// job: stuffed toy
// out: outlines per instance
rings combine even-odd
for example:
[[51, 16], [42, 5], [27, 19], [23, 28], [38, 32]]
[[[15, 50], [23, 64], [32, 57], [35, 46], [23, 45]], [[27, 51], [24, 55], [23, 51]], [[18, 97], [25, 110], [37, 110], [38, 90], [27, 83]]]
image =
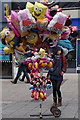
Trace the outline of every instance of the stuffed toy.
[[46, 10], [47, 10], [47, 6], [44, 5], [40, 3], [36, 2], [35, 1], [34, 9], [33, 13], [32, 13], [35, 18], [37, 19], [41, 19], [45, 18]]
[[19, 50], [20, 51], [24, 53], [25, 55], [26, 53], [24, 47], [23, 49], [23, 44], [20, 38], [15, 36], [14, 32], [8, 28], [4, 28], [1, 32], [0, 34], [3, 41], [4, 40], [5, 40], [8, 46], [8, 47]]

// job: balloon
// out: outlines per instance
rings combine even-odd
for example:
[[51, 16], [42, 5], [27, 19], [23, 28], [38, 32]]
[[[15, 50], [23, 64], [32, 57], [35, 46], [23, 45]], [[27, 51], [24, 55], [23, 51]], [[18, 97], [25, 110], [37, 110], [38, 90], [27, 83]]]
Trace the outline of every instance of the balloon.
[[4, 48], [4, 52], [9, 53], [14, 53], [14, 52], [13, 48], [5, 47]]
[[50, 69], [53, 65], [53, 63], [51, 62], [50, 63], [49, 61], [48, 66]]
[[26, 8], [30, 9], [29, 10], [31, 14], [34, 10], [34, 5], [32, 3], [28, 2], [27, 1]]
[[32, 12], [33, 16], [37, 19], [43, 19], [45, 17], [47, 6], [44, 5], [40, 3], [36, 2], [35, 1], [34, 9], [33, 14]]
[[18, 18], [20, 22], [19, 21], [21, 31], [24, 32], [26, 32], [32, 28], [34, 28], [35, 24], [36, 23], [34, 18], [30, 12], [29, 9], [25, 8], [27, 9], [20, 10], [18, 13]]
[[36, 69], [37, 68], [38, 70], [38, 62], [35, 62], [34, 64]]
[[44, 95], [41, 91], [40, 94], [40, 98], [44, 98]]
[[38, 19], [36, 22], [37, 25], [36, 25], [38, 29], [43, 31], [44, 30], [47, 28], [48, 22], [48, 18], [43, 18], [45, 19]]
[[39, 92], [38, 91], [34, 91], [33, 96], [34, 94], [34, 99], [37, 100], [39, 99]]
[[30, 31], [28, 35], [26, 37], [27, 42], [31, 44], [36, 44], [38, 42], [39, 38], [37, 33], [35, 32]]

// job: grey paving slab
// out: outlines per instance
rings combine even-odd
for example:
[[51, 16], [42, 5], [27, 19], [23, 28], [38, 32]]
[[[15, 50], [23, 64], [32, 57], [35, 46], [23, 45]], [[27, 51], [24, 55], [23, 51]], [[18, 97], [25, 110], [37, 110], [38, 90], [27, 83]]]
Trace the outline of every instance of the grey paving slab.
[[74, 118], [75, 115], [78, 110], [77, 104], [74, 104], [74, 107], [73, 104], [69, 104], [69, 105], [65, 107], [65, 108], [62, 112], [61, 118]]
[[[39, 106], [40, 100], [37, 101], [32, 99], [30, 96], [31, 96], [31, 91], [29, 90], [29, 86], [31, 85], [27, 84], [26, 84], [23, 82], [18, 81], [18, 84], [15, 85], [10, 83], [10, 80], [5, 80], [5, 79], [3, 80], [2, 89], [3, 87], [2, 92], [3, 90], [2, 94], [2, 98], [3, 102], [2, 109], [3, 110], [2, 113], [3, 118], [29, 118], [31, 114], [39, 114], [39, 109], [40, 111]], [[62, 116], [61, 114], [60, 118], [77, 118], [78, 116], [78, 75], [76, 74], [65, 74], [64, 77], [64, 81], [61, 87], [62, 94], [63, 98], [63, 106], [59, 107], [62, 112]], [[42, 107], [42, 114], [48, 114], [52, 116], [47, 116], [47, 117], [45, 116], [44, 118], [54, 118], [50, 112], [50, 108], [52, 104], [52, 88], [50, 92], [50, 90], [47, 91], [48, 95], [47, 93], [47, 99], [43, 102]]]

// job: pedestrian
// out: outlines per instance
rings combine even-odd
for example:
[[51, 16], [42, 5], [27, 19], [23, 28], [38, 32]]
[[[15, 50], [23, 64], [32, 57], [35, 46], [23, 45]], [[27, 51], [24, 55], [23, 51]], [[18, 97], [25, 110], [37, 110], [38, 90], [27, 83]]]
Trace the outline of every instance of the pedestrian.
[[19, 65], [19, 66], [16, 78], [15, 77], [14, 81], [10, 81], [15, 84], [16, 84], [18, 80], [22, 73], [23, 71], [24, 74], [23, 79], [24, 79], [26, 75], [27, 81], [26, 83], [30, 83], [30, 79], [28, 74], [29, 70], [28, 71], [28, 66], [22, 63]]
[[[23, 71], [23, 75], [21, 79], [18, 79], [22, 82], [23, 82], [26, 76], [25, 71]], [[24, 83], [30, 83], [29, 76], [27, 76], [27, 80], [29, 80]], [[27, 71], [27, 73], [31, 73], [29, 69], [27, 68], [29, 67], [26, 67]]]
[[60, 91], [61, 84], [63, 80], [63, 76], [66, 71], [67, 67], [66, 57], [64, 55], [63, 57], [63, 52], [61, 48], [62, 47], [57, 46], [53, 48], [53, 53], [52, 57], [54, 61], [53, 68], [51, 72], [50, 70], [48, 75], [50, 75], [50, 79], [52, 83], [53, 87], [53, 106], [58, 106], [56, 107], [61, 106], [62, 106], [62, 100], [61, 89]]

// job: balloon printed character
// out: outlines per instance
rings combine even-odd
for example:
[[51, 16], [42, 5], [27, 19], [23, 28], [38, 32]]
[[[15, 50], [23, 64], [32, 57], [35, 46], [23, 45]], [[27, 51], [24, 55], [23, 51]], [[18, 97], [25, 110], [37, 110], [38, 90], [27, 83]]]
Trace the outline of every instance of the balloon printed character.
[[23, 45], [22, 41], [21, 41], [20, 37], [17, 37], [14, 33], [13, 31], [8, 28], [4, 28], [1, 32], [0, 34], [2, 41], [5, 40], [9, 48], [12, 49], [10, 48], [17, 49], [19, 51], [23, 52], [25, 55], [27, 53], [24, 48]]
[[34, 9], [33, 13], [32, 13], [35, 18], [37, 19], [41, 19], [45, 18], [45, 17], [47, 6], [44, 5], [40, 3], [36, 2], [35, 1]]

